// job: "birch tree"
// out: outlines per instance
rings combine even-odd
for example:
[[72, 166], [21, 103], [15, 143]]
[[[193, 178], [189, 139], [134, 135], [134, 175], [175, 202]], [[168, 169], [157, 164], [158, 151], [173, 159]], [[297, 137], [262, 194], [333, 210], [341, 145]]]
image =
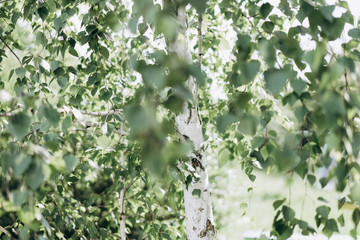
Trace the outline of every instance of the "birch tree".
[[[280, 175], [297, 175], [309, 186], [319, 185], [323, 188], [333, 180], [338, 196], [338, 211], [332, 210], [325, 201], [317, 205], [313, 224], [293, 210], [289, 199], [279, 199], [272, 204], [275, 211], [271, 234], [278, 239], [288, 239], [295, 231], [305, 235], [321, 232], [329, 237], [351, 220], [354, 227], [350, 234], [356, 237], [360, 220], [359, 195], [359, 153], [360, 144], [359, 121], [360, 107], [358, 73], [360, 30], [345, 0], [330, 5], [323, 1], [294, 0], [275, 3], [262, 1], [168, 0], [163, 2], [150, 0], [119, 1], [113, 0], [16, 0], [0, 2], [0, 238], [8, 239], [215, 239], [220, 215], [211, 204], [211, 180], [207, 160], [217, 163], [222, 152], [228, 153], [226, 161], [236, 161], [251, 181], [256, 181], [255, 170]], [[353, 207], [350, 220], [343, 213], [343, 205]], [[320, 167], [329, 170], [326, 176], [317, 175]]]
[[[193, 102], [193, 104], [185, 103], [182, 111], [175, 119], [177, 131], [182, 140], [190, 140], [193, 144], [193, 148], [188, 157], [192, 160], [186, 165], [185, 174], [187, 180], [184, 185], [184, 200], [186, 228], [186, 239], [215, 239], [215, 228], [213, 220], [211, 197], [211, 192], [209, 188], [209, 181], [204, 148], [204, 142], [202, 130], [202, 124], [197, 102], [198, 86], [194, 78], [191, 76], [186, 80], [185, 85], [190, 91]], [[165, 10], [169, 9], [170, 13], [175, 16], [179, 26], [174, 40], [168, 40], [168, 48], [170, 52], [174, 52], [185, 61], [191, 63], [192, 59], [190, 48], [188, 41], [188, 28], [187, 15], [185, 10], [185, 6], [179, 6], [177, 1], [164, 1], [164, 6]], [[199, 34], [198, 46], [199, 52], [198, 64], [201, 64], [201, 45], [202, 43], [201, 34]], [[198, 27], [199, 33], [201, 33], [201, 11], [198, 17], [199, 22]]]

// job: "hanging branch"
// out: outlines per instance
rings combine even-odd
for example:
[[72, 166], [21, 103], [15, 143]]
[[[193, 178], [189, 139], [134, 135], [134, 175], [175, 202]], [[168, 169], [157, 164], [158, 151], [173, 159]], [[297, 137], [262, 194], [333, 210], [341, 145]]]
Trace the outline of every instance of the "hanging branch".
[[17, 55], [5, 41], [1, 36], [0, 39], [4, 44], [16, 58], [19, 62], [21, 65], [22, 67], [23, 65], [20, 59]]
[[202, 18], [202, 14], [199, 14], [198, 29], [198, 62], [201, 67], [202, 55], [203, 55], [202, 50], [202, 20], [203, 20]]
[[[74, 108], [72, 109], [65, 107], [57, 110], [57, 112], [62, 113], [68, 113], [76, 111], [80, 112], [82, 115], [97, 116], [104, 116], [113, 115], [118, 113], [122, 113], [123, 110], [121, 109], [115, 109], [107, 111], [93, 112], [94, 111], [80, 110]], [[23, 107], [19, 106], [18, 107], [7, 112], [0, 112], [0, 117], [10, 117], [16, 115], [12, 112]]]

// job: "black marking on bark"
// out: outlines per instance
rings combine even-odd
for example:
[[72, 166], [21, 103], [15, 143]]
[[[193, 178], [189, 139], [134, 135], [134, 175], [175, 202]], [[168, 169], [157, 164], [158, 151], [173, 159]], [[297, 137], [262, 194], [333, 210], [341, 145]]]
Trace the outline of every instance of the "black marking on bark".
[[186, 124], [189, 124], [192, 117], [192, 108], [189, 109], [189, 114], [188, 118], [186, 122]]
[[200, 115], [199, 107], [197, 105], [196, 107], [197, 113], [200, 124], [201, 126], [202, 124], [202, 123]]
[[203, 156], [202, 155], [199, 151], [193, 150], [195, 151], [193, 151], [195, 156], [199, 159], [201, 160]]
[[207, 219], [206, 225], [205, 229], [202, 230], [199, 235], [200, 238], [206, 237], [209, 233], [210, 236], [215, 236], [216, 232], [215, 227], [209, 219]]
[[204, 167], [203, 167], [201, 162], [196, 158], [193, 158], [191, 159], [192, 165], [194, 168], [195, 169], [199, 167], [200, 169], [204, 171], [205, 170]]

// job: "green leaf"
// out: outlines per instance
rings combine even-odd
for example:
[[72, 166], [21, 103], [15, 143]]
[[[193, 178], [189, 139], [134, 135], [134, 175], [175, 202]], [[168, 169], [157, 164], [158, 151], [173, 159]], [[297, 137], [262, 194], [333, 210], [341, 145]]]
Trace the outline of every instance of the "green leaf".
[[350, 29], [348, 32], [348, 35], [353, 38], [358, 39], [360, 39], [360, 29], [358, 28], [352, 28], [354, 29]]
[[75, 75], [77, 75], [77, 71], [74, 67], [70, 66], [68, 67], [68, 71], [74, 74]]
[[323, 217], [326, 218], [328, 218], [330, 212], [330, 208], [326, 206], [321, 206], [316, 209], [317, 214], [318, 214]]
[[106, 149], [111, 143], [111, 139], [105, 135], [101, 136], [97, 139], [98, 146], [99, 145], [103, 150], [107, 150]]
[[26, 176], [26, 182], [29, 187], [34, 190], [38, 188], [45, 180], [45, 177], [43, 169], [41, 164], [39, 163], [37, 163], [34, 167]]
[[[175, 37], [177, 33], [178, 25], [177, 21], [172, 15], [168, 14], [163, 14], [165, 15], [161, 16], [161, 21], [157, 21], [156, 26], [156, 32], [159, 33], [163, 33], [166, 39], [173, 40], [174, 40]], [[185, 36], [183, 35], [179, 35], [178, 37], [180, 42], [184, 42], [185, 40]]]
[[333, 15], [332, 15], [335, 8], [335, 5], [330, 5], [328, 6], [324, 6], [320, 8], [320, 11], [325, 18], [329, 21], [331, 21], [329, 22], [333, 21]]
[[346, 226], [345, 225], [345, 220], [343, 214], [341, 214], [337, 219], [337, 220], [342, 227]]
[[259, 147], [263, 144], [264, 144], [265, 140], [263, 137], [255, 137], [254, 139], [253, 137], [252, 144], [253, 145], [251, 145], [253, 149], [255, 149]]
[[61, 63], [62, 62], [56, 61], [52, 61], [50, 64], [50, 68], [53, 72], [54, 71], [58, 68], [59, 68], [59, 67]]
[[44, 22], [47, 17], [49, 13], [49, 12], [46, 7], [41, 7], [37, 9], [37, 11], [42, 20], [43, 20]]
[[52, 106], [48, 105], [42, 105], [40, 108], [40, 109], [43, 114], [47, 119], [51, 125], [55, 127], [59, 125], [58, 124], [60, 120], [60, 115]]
[[307, 229], [309, 225], [308, 224], [308, 223], [302, 220], [298, 220], [297, 223], [298, 224], [300, 229], [305, 230]]
[[18, 68], [15, 70], [16, 75], [21, 79], [23, 79], [24, 78], [26, 73], [26, 69], [22, 67]]
[[327, 152], [331, 152], [331, 150], [337, 150], [338, 147], [340, 143], [340, 140], [338, 135], [332, 133], [328, 135], [325, 138], [325, 143], [326, 143], [328, 148]]
[[256, 176], [252, 174], [249, 174], [248, 177], [251, 182], [254, 182], [256, 180]]
[[251, 115], [245, 115], [240, 118], [239, 131], [244, 134], [247, 135], [253, 136], [256, 132], [256, 131], [258, 124], [258, 119], [255, 117]]
[[260, 13], [264, 20], [268, 15], [269, 15], [273, 8], [273, 6], [269, 3], [264, 3], [260, 8]]
[[262, 38], [261, 40], [260, 38], [258, 42], [259, 46], [259, 52], [263, 59], [264, 59], [268, 66], [272, 67], [274, 64], [276, 60], [276, 54], [274, 46], [272, 42], [266, 39]]
[[201, 14], [205, 12], [207, 3], [208, 0], [189, 0], [190, 4], [194, 7], [199, 14]]
[[27, 115], [24, 113], [18, 113], [10, 118], [10, 123], [8, 126], [8, 131], [15, 137], [19, 140], [21, 140], [28, 132], [29, 134], [29, 129], [31, 121], [31, 118]]
[[55, 18], [54, 21], [54, 27], [56, 31], [59, 31], [64, 25], [64, 24], [61, 18]]
[[68, 82], [68, 79], [65, 77], [62, 76], [57, 78], [57, 82], [61, 88], [65, 87]]
[[119, 17], [112, 11], [110, 11], [106, 14], [105, 18], [105, 22], [107, 26], [111, 28], [114, 32], [116, 32], [120, 31], [121, 27], [121, 25], [119, 21]]
[[237, 117], [233, 115], [227, 113], [223, 115], [218, 117], [216, 120], [216, 126], [218, 131], [222, 133], [224, 133], [231, 124], [236, 121]]
[[263, 26], [261, 26], [264, 31], [268, 33], [272, 33], [275, 27], [275, 24], [274, 23], [269, 21], [265, 21], [262, 25]]
[[286, 200], [286, 198], [285, 198], [281, 200], [277, 200], [273, 202], [273, 206], [274, 210], [278, 209]]
[[[21, 15], [21, 13], [16, 11], [15, 11], [12, 16], [11, 20], [13, 24], [16, 24]], [[1, 32], [0, 30], [0, 34], [1, 36]]]
[[337, 224], [335, 220], [336, 219], [328, 219], [326, 222], [324, 227], [323, 230], [322, 230], [327, 237], [331, 237], [334, 232], [339, 232]]
[[145, 33], [148, 29], [148, 24], [146, 23], [139, 23], [138, 26], [139, 33], [142, 35], [145, 34]]
[[45, 46], [47, 42], [47, 41], [46, 37], [44, 33], [40, 31], [39, 30], [36, 34], [36, 42], [37, 44]]
[[291, 208], [287, 206], [283, 206], [282, 209], [282, 211], [285, 221], [292, 221], [295, 217], [295, 211]]
[[76, 50], [75, 49], [70, 47], [68, 50], [68, 52], [72, 55], [76, 57], [80, 57], [79, 56]]
[[277, 93], [285, 86], [287, 78], [287, 73], [283, 70], [279, 70], [275, 69], [273, 70], [269, 70], [264, 73], [265, 83], [266, 88], [273, 94], [275, 94]]
[[358, 208], [356, 208], [353, 212], [352, 217], [353, 223], [354, 221], [355, 226], [358, 226], [360, 219], [360, 209]]
[[10, 165], [12, 168], [14, 172], [15, 177], [18, 177], [26, 171], [30, 165], [31, 161], [31, 157], [27, 155], [21, 154], [15, 154], [17, 155], [13, 155], [10, 160]]
[[152, 122], [149, 117], [145, 110], [141, 106], [132, 105], [127, 107], [126, 107], [124, 111], [125, 115], [125, 118], [129, 124], [131, 129], [131, 133], [135, 135], [140, 134], [148, 130], [152, 124]]
[[102, 46], [100, 48], [100, 52], [102, 56], [106, 59], [110, 58], [109, 57], [109, 52], [107, 48]]
[[306, 82], [302, 81], [304, 80], [298, 79], [297, 78], [290, 81], [290, 84], [296, 94], [300, 96], [303, 91], [306, 87], [307, 86]]
[[72, 121], [70, 116], [69, 115], [65, 117], [62, 122], [62, 130], [65, 134], [66, 133], [72, 124]]
[[75, 168], [78, 162], [78, 158], [77, 160], [76, 156], [72, 155], [66, 155], [65, 157], [64, 155], [64, 160], [66, 164], [66, 169], [67, 173], [68, 173], [72, 172]]
[[247, 84], [254, 80], [255, 77], [259, 71], [260, 67], [260, 62], [256, 60], [252, 60], [248, 62], [248, 63], [240, 65], [241, 77], [241, 83], [243, 84]]
[[344, 197], [338, 200], [338, 209], [341, 209], [342, 207], [346, 202], [346, 197]]
[[28, 191], [24, 190], [16, 190], [12, 192], [11, 191], [12, 199], [13, 199], [12, 202], [13, 202], [15, 207], [20, 208], [23, 202], [27, 199], [28, 193]]

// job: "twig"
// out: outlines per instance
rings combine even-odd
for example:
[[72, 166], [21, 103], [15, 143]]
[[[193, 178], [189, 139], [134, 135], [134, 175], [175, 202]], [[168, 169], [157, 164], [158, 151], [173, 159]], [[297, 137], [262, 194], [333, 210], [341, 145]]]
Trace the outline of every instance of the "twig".
[[6, 235], [10, 237], [12, 238], [10, 239], [14, 239], [10, 233], [10, 232], [6, 230], [6, 229], [1, 226], [0, 227], [0, 231], [4, 233]]
[[21, 65], [22, 67], [23, 65], [20, 59], [17, 55], [5, 41], [1, 36], [0, 39], [10, 51], [16, 58], [19, 62]]
[[[73, 108], [73, 110], [67, 107], [65, 107], [57, 110], [57, 112], [62, 113], [67, 113], [75, 111], [79, 111], [82, 115], [99, 116], [104, 116], [113, 115], [118, 113], [122, 113], [123, 110], [121, 109], [115, 109], [108, 111], [104, 111], [96, 112], [84, 110], [80, 110]], [[23, 108], [20, 106], [16, 108], [7, 112], [0, 112], [0, 117], [10, 117], [14, 115], [13, 111], [18, 110], [16, 109]]]
[[[38, 128], [33, 131], [25, 135], [24, 138], [32, 134], [36, 135], [36, 133], [41, 129], [39, 128]], [[35, 135], [35, 137], [36, 137], [36, 136]]]
[[12, 110], [8, 112], [0, 112], [0, 117], [10, 117], [14, 115], [15, 114], [11, 111], [14, 111], [16, 109]]
[[[84, 115], [97, 116], [106, 116], [115, 114], [123, 112], [122, 111], [122, 109], [115, 109], [108, 111], [104, 111], [96, 112], [84, 110], [80, 110], [73, 108], [74, 109], [78, 111], [82, 114]], [[72, 110], [64, 108], [63, 108], [56, 110], [60, 113], [67, 113], [72, 111]]]
[[202, 56], [203, 52], [202, 54], [202, 19], [203, 21], [202, 16], [202, 14], [199, 14], [198, 29], [198, 62], [201, 67]]
[[252, 17], [247, 16], [243, 13], [241, 13], [242, 16], [246, 18], [253, 28], [254, 29], [263, 37], [264, 37], [264, 36], [263, 32], [259, 30], [257, 26], [252, 22], [250, 18]]
[[137, 177], [130, 182], [124, 189], [125, 189], [125, 193], [136, 181], [140, 178], [139, 176]]
[[14, 115], [13, 111], [14, 111], [18, 109], [22, 108], [21, 105], [18, 105], [16, 108], [11, 110], [7, 112], [0, 112], [0, 117], [4, 117], [5, 116], [10, 117]]
[[[87, 122], [85, 123], [86, 127], [97, 127], [97, 128], [101, 127], [99, 124], [91, 122]], [[116, 129], [116, 127], [113, 131], [120, 134], [124, 136], [128, 136], [128, 133], [120, 129]]]

